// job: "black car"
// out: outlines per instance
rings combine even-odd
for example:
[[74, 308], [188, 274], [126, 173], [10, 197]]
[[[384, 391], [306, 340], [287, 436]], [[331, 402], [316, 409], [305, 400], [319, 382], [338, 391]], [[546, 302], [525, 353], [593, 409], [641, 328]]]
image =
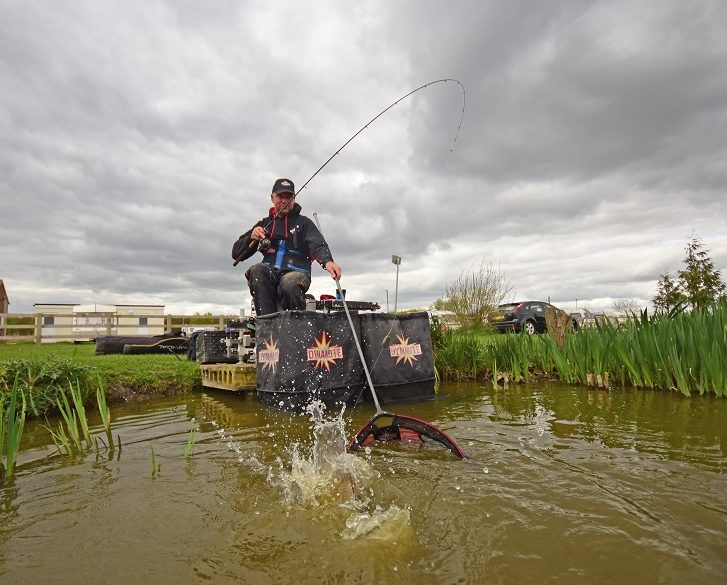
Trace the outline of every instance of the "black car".
[[[565, 312], [549, 303], [541, 301], [525, 301], [498, 305], [495, 313], [490, 320], [490, 325], [496, 330], [502, 332], [512, 331], [517, 332], [523, 332], [527, 334], [542, 333], [547, 331], [546, 320], [546, 308], [551, 307], [556, 313], [565, 314]], [[577, 322], [571, 318], [573, 329], [577, 328]]]

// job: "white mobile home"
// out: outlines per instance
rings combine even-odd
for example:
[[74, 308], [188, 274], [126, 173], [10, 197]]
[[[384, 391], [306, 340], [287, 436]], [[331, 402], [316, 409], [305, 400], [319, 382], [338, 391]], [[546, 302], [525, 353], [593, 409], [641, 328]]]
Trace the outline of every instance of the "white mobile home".
[[34, 305], [34, 312], [42, 317], [41, 339], [44, 344], [61, 341], [89, 341], [99, 336], [110, 335], [155, 335], [164, 333], [165, 326], [164, 305], [116, 305], [94, 304], [83, 305], [79, 304], [39, 304]]

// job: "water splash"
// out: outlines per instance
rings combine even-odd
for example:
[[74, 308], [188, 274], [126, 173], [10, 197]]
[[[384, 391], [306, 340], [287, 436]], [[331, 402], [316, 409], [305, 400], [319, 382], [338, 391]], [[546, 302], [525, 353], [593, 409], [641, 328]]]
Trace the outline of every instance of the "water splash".
[[343, 416], [345, 407], [335, 417], [327, 419], [325, 415], [325, 405], [320, 401], [312, 401], [306, 411], [313, 425], [313, 443], [309, 454], [303, 453], [299, 444], [293, 444], [289, 470], [278, 457], [278, 470], [271, 468], [268, 479], [271, 484], [280, 488], [287, 501], [309, 507], [316, 507], [333, 504], [349, 505], [362, 510], [370, 500], [371, 482], [376, 473], [367, 461], [346, 452], [346, 439]]
[[342, 534], [344, 539], [351, 540], [364, 537], [377, 540], [400, 540], [407, 532], [411, 531], [410, 522], [410, 510], [393, 505], [387, 509], [376, 508], [373, 512], [365, 512], [353, 514], [346, 520], [346, 527]]
[[296, 443], [292, 446], [289, 468], [281, 458], [277, 458], [277, 468], [271, 467], [268, 474], [268, 482], [279, 489], [288, 503], [314, 509], [326, 508], [340, 510], [354, 510], [345, 520], [345, 527], [340, 534], [346, 540], [361, 538], [373, 540], [400, 541], [412, 535], [410, 511], [393, 504], [386, 508], [375, 501], [374, 481], [382, 478], [366, 458], [348, 453], [344, 419], [345, 406], [332, 418], [326, 418], [325, 405], [320, 401], [313, 400], [306, 410], [312, 425], [313, 443], [305, 454], [300, 444]]

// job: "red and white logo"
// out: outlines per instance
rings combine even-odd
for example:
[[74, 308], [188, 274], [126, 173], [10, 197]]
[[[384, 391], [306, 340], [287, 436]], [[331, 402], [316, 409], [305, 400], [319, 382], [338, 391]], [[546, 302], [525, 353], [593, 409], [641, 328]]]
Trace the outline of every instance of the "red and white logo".
[[320, 339], [315, 338], [315, 346], [307, 349], [307, 361], [315, 362], [314, 368], [324, 368], [329, 372], [332, 365], [336, 365], [336, 360], [343, 358], [343, 348], [340, 346], [332, 345], [330, 340], [327, 335], [324, 329]]
[[269, 369], [274, 373], [279, 360], [279, 353], [278, 342], [272, 339], [272, 334], [268, 341], [264, 341], [264, 347], [258, 350], [257, 361], [261, 363], [265, 369]]
[[422, 355], [421, 345], [418, 343], [409, 343], [409, 339], [399, 335], [396, 336], [399, 343], [391, 345], [389, 349], [391, 358], [396, 358], [396, 364], [403, 362], [408, 364], [413, 367], [414, 363], [418, 359], [414, 356]]

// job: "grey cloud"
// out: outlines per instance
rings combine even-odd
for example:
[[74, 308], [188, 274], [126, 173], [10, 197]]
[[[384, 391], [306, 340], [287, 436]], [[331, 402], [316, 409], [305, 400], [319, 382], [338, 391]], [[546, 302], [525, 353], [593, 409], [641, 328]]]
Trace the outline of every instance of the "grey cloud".
[[[422, 307], [444, 292], [445, 281], [484, 256], [498, 260], [519, 293], [563, 299], [651, 296], [659, 273], [679, 266], [684, 241], [693, 229], [704, 236], [718, 267], [727, 266], [727, 245], [723, 233], [727, 109], [726, 10], [721, 2], [464, 2], [338, 3], [261, 5], [235, 2], [216, 3], [214, 9], [196, 3], [159, 1], [111, 5], [72, 4], [59, 12], [46, 3], [1, 2], [4, 16], [0, 26], [0, 270], [15, 310], [41, 301], [94, 302], [154, 299], [180, 306], [245, 306], [244, 264], [233, 269], [229, 251], [235, 238], [266, 213], [272, 180], [286, 174], [300, 186], [352, 134], [386, 105], [420, 84], [447, 76], [462, 80], [468, 95], [461, 132], [450, 154], [461, 110], [461, 92], [453, 83], [435, 85], [402, 102], [369, 127], [318, 175], [299, 196], [305, 213], [317, 212], [350, 287], [378, 298], [393, 287], [392, 253], [403, 256], [401, 302]], [[331, 287], [320, 269], [312, 285], [317, 292]]]

